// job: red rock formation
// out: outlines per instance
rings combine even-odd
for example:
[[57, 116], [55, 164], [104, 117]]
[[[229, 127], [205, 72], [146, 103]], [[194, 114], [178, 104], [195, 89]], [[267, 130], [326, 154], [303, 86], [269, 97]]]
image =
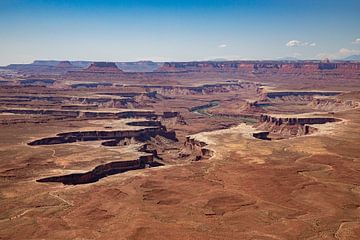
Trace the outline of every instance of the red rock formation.
[[102, 73], [119, 73], [124, 72], [118, 68], [115, 63], [111, 62], [93, 62], [89, 67], [84, 70], [85, 72]]
[[268, 136], [270, 132], [266, 131], [262, 132], [257, 132], [253, 133], [253, 137], [263, 140], [270, 140], [272, 139], [268, 137]]
[[[144, 140], [152, 137], [161, 136], [173, 141], [177, 141], [176, 135], [174, 131], [168, 131], [165, 126], [160, 125], [156, 124], [159, 126], [155, 126], [137, 130], [127, 130], [105, 131], [82, 131], [72, 132], [60, 133], [55, 137], [48, 137], [33, 141], [27, 144], [31, 146], [40, 145], [50, 145], [57, 144], [70, 143], [80, 141], [86, 141], [109, 140], [122, 140], [125, 138], [135, 138]], [[151, 124], [154, 125], [154, 122], [151, 122]], [[141, 124], [145, 125], [144, 123]]]
[[192, 160], [198, 161], [204, 159], [208, 159], [213, 156], [214, 152], [210, 149], [205, 147], [208, 145], [205, 142], [201, 141], [198, 140], [191, 136], [187, 136], [184, 145], [185, 148], [181, 154], [185, 156], [190, 156], [190, 155], [194, 156], [194, 159]]
[[260, 121], [259, 125], [256, 127], [260, 130], [264, 130], [270, 132], [270, 133], [279, 135], [283, 137], [289, 137], [306, 135], [315, 132], [317, 129], [308, 125], [315, 124], [322, 124], [330, 122], [335, 122], [339, 120], [334, 118], [328, 117], [275, 117], [267, 115], [261, 115], [259, 119]]
[[144, 87], [150, 90], [148, 91], [153, 91], [163, 95], [165, 96], [170, 95], [174, 95], [178, 94], [185, 95], [202, 94], [201, 95], [217, 93], [224, 92], [229, 92], [241, 90], [246, 89], [253, 90], [257, 90], [258, 88], [257, 84], [253, 83], [245, 82], [241, 82], [243, 83], [226, 83], [210, 84], [206, 84], [199, 86], [194, 87], [186, 86], [146, 86]]
[[240, 110], [241, 113], [253, 114], [264, 113], [265, 111], [264, 109], [259, 106], [257, 101], [251, 102], [247, 101], [242, 107]]
[[71, 61], [61, 61], [55, 66], [58, 68], [74, 68], [74, 66], [69, 62]]
[[358, 102], [351, 100], [343, 100], [335, 98], [334, 99], [330, 98], [320, 99], [316, 98], [314, 99], [307, 105], [313, 108], [318, 110], [331, 111], [343, 111], [359, 107], [360, 104]]
[[289, 125], [294, 125], [298, 124], [302, 125], [309, 124], [323, 124], [329, 122], [333, 122], [338, 121], [334, 118], [328, 117], [303, 117], [299, 118], [295, 117], [275, 117], [267, 115], [261, 115], [260, 118], [260, 122], [270, 122], [275, 124], [276, 125], [288, 124]]
[[158, 72], [218, 72], [239, 73], [247, 75], [268, 75], [270, 74], [275, 75], [302, 75], [307, 76], [312, 75], [318, 76], [336, 75], [344, 77], [347, 76], [351, 78], [358, 78], [360, 73], [360, 63], [348, 62], [335, 62], [337, 63], [314, 61], [301, 61], [297, 62], [277, 61], [228, 61], [224, 62], [168, 62], [158, 69]]
[[112, 162], [100, 165], [96, 167], [92, 170], [84, 173], [76, 173], [67, 175], [50, 177], [45, 178], [36, 180], [38, 182], [61, 182], [66, 185], [73, 185], [91, 183], [95, 182], [104, 177], [115, 174], [132, 170], [140, 169], [145, 168], [146, 164], [151, 166], [153, 163], [153, 155], [144, 155], [146, 156], [141, 156], [137, 159], [133, 160]]

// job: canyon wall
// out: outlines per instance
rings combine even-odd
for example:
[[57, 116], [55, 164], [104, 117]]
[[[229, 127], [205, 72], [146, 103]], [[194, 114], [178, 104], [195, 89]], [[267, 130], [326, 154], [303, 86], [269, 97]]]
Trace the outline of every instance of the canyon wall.
[[115, 63], [113, 62], [94, 62], [87, 68], [83, 70], [84, 72], [97, 73], [122, 73], [123, 71], [119, 69]]
[[[146, 81], [152, 81], [162, 79], [173, 79], [204, 78], [202, 77], [213, 78], [224, 77], [229, 78], [258, 79], [268, 79], [272, 77], [280, 79], [288, 79], [292, 78], [305, 79], [324, 79], [345, 80], [360, 79], [360, 63], [343, 61], [334, 62], [313, 60], [314, 61], [209, 61], [187, 62], [167, 62], [163, 64], [155, 64], [149, 69], [154, 70], [148, 72], [136, 70], [132, 71], [128, 69], [124, 72], [121, 68], [129, 65], [110, 62], [95, 62], [91, 64], [86, 68], [72, 67], [76, 64], [64, 62], [56, 66], [30, 64], [12, 65], [7, 66], [6, 69], [13, 70], [19, 73], [24, 73], [36, 76], [47, 76], [51, 73], [55, 73], [60, 76], [59, 79], [72, 79], [78, 81], [88, 81], [115, 82], [120, 80], [133, 81], [139, 80]], [[160, 67], [155, 69], [156, 65]], [[134, 64], [139, 66], [139, 63]]]
[[232, 83], [224, 83], [210, 84], [206, 84], [199, 86], [189, 87], [191, 86], [144, 86], [145, 89], [148, 89], [148, 91], [153, 91], [166, 96], [171, 95], [175, 95], [179, 94], [184, 95], [192, 95], [201, 94], [201, 95], [217, 93], [228, 92], [243, 90], [252, 90], [257, 91], [258, 87], [255, 83], [245, 82], [238, 83], [237, 81]]
[[167, 131], [165, 126], [159, 125], [161, 126], [152, 127], [136, 130], [128, 130], [106, 131], [82, 131], [72, 132], [60, 133], [55, 137], [51, 137], [39, 139], [28, 143], [28, 145], [32, 146], [41, 145], [49, 145], [58, 144], [71, 143], [79, 141], [86, 141], [109, 140], [117, 140], [119, 141], [126, 138], [134, 138], [138, 139], [142, 141], [149, 139], [156, 136], [162, 136], [173, 141], [177, 141], [176, 135], [174, 131]]
[[147, 155], [145, 156], [141, 156], [137, 159], [133, 160], [121, 161], [112, 162], [97, 166], [93, 170], [83, 173], [77, 173], [66, 175], [49, 177], [36, 180], [39, 182], [60, 182], [66, 185], [73, 185], [90, 183], [98, 181], [98, 180], [107, 176], [116, 174], [132, 170], [135, 170], [144, 168], [148, 165], [151, 166], [153, 162], [153, 155]]
[[356, 108], [360, 106], [360, 103], [352, 100], [342, 100], [338, 98], [332, 99], [318, 99], [316, 98], [314, 99], [307, 105], [313, 108], [318, 110], [331, 111], [344, 111]]
[[186, 141], [184, 143], [184, 149], [182, 153], [180, 154], [184, 157], [194, 156], [193, 157], [194, 162], [195, 161], [198, 161], [204, 159], [208, 159], [213, 156], [214, 152], [210, 149], [206, 147], [207, 145], [207, 143], [200, 141], [195, 138], [191, 136], [187, 136], [186, 139]]
[[[271, 134], [275, 134], [282, 137], [289, 137], [300, 136], [310, 134], [318, 130], [314, 127], [309, 125], [316, 124], [322, 124], [339, 121], [340, 120], [330, 117], [289, 117], [283, 116], [285, 117], [279, 117], [271, 116], [263, 114], [259, 118], [259, 122], [256, 129], [260, 130], [265, 131]], [[268, 138], [268, 134], [265, 137], [264, 132], [257, 136], [253, 136], [261, 139]]]
[[235, 73], [240, 75], [238, 76], [265, 76], [269, 75], [288, 76], [293, 76], [326, 77], [351, 78], [360, 79], [360, 63], [350, 62], [337, 62], [305, 61], [294, 62], [282, 61], [236, 61], [214, 62], [206, 61], [208, 62], [166, 62], [162, 67], [157, 70], [158, 72], [197, 73], [217, 72], [220, 73]]
[[276, 125], [281, 125], [283, 124], [292, 125], [301, 124], [299, 125], [312, 124], [323, 124], [329, 122], [333, 122], [337, 121], [337, 119], [329, 117], [275, 117], [267, 115], [261, 115], [259, 119], [261, 123], [272, 123]]
[[49, 109], [0, 109], [0, 113], [24, 114], [45, 115], [71, 117], [78, 118], [76, 117], [95, 118], [116, 118], [114, 119], [121, 118], [139, 118], [156, 119], [158, 116], [154, 112], [150, 111], [130, 111], [112, 112], [90, 111], [71, 110]]
[[315, 71], [334, 70], [339, 71], [345, 71], [350, 72], [359, 73], [360, 69], [360, 63], [346, 62], [339, 62], [335, 63], [316, 61], [301, 61], [297, 62], [277, 61], [225, 61], [223, 62], [166, 62], [163, 66], [158, 69], [159, 72], [196, 72], [219, 71], [251, 72], [256, 73], [268, 72], [291, 73], [311, 73]]

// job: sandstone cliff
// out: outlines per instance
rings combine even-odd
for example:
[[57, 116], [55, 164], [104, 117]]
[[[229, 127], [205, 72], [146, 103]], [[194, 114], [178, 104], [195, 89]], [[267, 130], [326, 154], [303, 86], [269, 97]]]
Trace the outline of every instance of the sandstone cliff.
[[329, 62], [313, 61], [301, 61], [297, 62], [279, 61], [235, 61], [215, 62], [211, 62], [166, 62], [162, 67], [157, 70], [159, 72], [198, 73], [214, 72], [223, 73], [236, 73], [242, 76], [258, 76], [258, 77], [270, 75], [275, 75], [287, 77], [294, 76], [308, 76], [314, 78], [334, 77], [335, 76], [342, 78], [346, 77], [351, 78], [359, 78], [360, 74], [360, 63], [348, 62], [337, 62], [333, 63]]
[[[328, 117], [306, 117], [298, 116], [290, 117], [284, 116], [284, 117], [265, 115], [261, 115], [259, 119], [259, 124], [257, 125], [257, 129], [269, 132], [271, 134], [275, 134], [281, 137], [289, 137], [300, 136], [310, 134], [316, 131], [317, 129], [309, 125], [316, 124], [322, 124], [339, 121], [339, 120], [334, 118]], [[267, 139], [267, 134], [266, 137]]]
[[94, 62], [87, 68], [83, 70], [84, 72], [101, 73], [122, 73], [123, 71], [119, 69], [115, 63], [111, 62]]

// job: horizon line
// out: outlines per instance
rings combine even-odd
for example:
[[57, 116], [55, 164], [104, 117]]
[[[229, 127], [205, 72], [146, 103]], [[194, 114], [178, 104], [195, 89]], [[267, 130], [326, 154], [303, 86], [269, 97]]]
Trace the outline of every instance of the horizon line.
[[33, 64], [37, 62], [66, 62], [64, 61], [73, 62], [87, 62], [91, 63], [100, 62], [126, 63], [146, 62], [163, 63], [174, 63], [197, 62], [241, 62], [239, 61], [246, 62], [252, 62], [257, 61], [261, 62], [272, 61], [286, 62], [309, 61], [360, 61], [358, 60], [346, 60], [345, 58], [341, 59], [330, 59], [332, 58], [318, 59], [313, 58], [305, 59], [285, 59], [280, 58], [270, 59], [224, 59], [218, 58], [220, 59], [209, 59], [187, 60], [174, 60], [158, 61], [149, 59], [137, 60], [129, 60], [125, 61], [117, 60], [119, 61], [105, 60], [95, 60], [75, 59], [77, 60], [71, 59], [73, 60], [65, 59], [36, 59], [31, 62], [23, 63], [10, 63], [6, 65], [0, 65], [0, 67], [6, 67], [12, 65], [28, 65]]

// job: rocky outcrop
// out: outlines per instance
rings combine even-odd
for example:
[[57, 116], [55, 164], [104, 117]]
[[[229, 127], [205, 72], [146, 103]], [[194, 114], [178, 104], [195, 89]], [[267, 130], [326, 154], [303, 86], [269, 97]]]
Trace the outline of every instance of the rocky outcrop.
[[[57, 73], [55, 74], [61, 73], [61, 74], [69, 72], [69, 71], [74, 73], [76, 72], [85, 73], [86, 71], [82, 72], [82, 70], [88, 68], [91, 64], [95, 63], [91, 61], [68, 61], [46, 60], [36, 60], [30, 64], [11, 64], [4, 69], [14, 70], [15, 72], [38, 75], [48, 74]], [[151, 72], [159, 68], [162, 64], [162, 63], [147, 61], [140, 61], [136, 62], [115, 62], [116, 67], [126, 72]], [[99, 73], [104, 74], [102, 65]], [[90, 70], [90, 74], [92, 70], [99, 70], [98, 67]], [[118, 70], [113, 69], [116, 71], [110, 71], [113, 73]], [[123, 73], [120, 70], [119, 73]]]
[[163, 113], [162, 117], [165, 118], [174, 118], [180, 116], [180, 113], [178, 112], [163, 112]]
[[61, 61], [55, 66], [58, 68], [66, 68], [71, 69], [76, 67], [70, 63], [72, 62], [68, 61]]
[[84, 173], [77, 173], [66, 175], [60, 176], [56, 176], [44, 178], [37, 180], [37, 182], [60, 182], [66, 185], [72, 185], [92, 183], [97, 181], [102, 178], [112, 175], [132, 170], [141, 169], [145, 168], [146, 166], [151, 167], [155, 167], [161, 165], [153, 160], [153, 155], [147, 155], [145, 156], [141, 156], [137, 159], [133, 160], [121, 161], [117, 161], [104, 164], [100, 165], [96, 167], [92, 170]]
[[136, 104], [136, 101], [132, 98], [115, 98], [110, 96], [88, 97], [66, 96], [59, 96], [39, 95], [24, 95], [20, 96], [6, 96], [6, 100], [9, 101], [19, 102], [26, 101], [43, 101], [58, 105], [59, 104], [95, 104], [101, 107], [126, 107], [130, 104]]
[[157, 117], [157, 116], [154, 112], [150, 111], [126, 111], [117, 113], [116, 112], [116, 116], [119, 118], [139, 118], [156, 119]]
[[296, 62], [282, 61], [232, 61], [216, 62], [206, 61], [204, 62], [168, 62], [164, 63], [162, 67], [157, 70], [160, 71], [169, 72], [173, 71], [177, 72], [186, 71], [202, 72], [211, 71], [250, 71], [259, 73], [264, 72], [272, 71], [279, 72], [308, 72], [320, 70], [337, 70], [360, 71], [360, 64], [351, 62], [339, 62], [335, 63], [316, 61], [300, 61]]
[[23, 114], [29, 114], [34, 115], [32, 114], [38, 115], [36, 114], [45, 115], [60, 116], [77, 117], [80, 115], [80, 111], [63, 110], [47, 109], [2, 109], [1, 108], [0, 113], [4, 113]]
[[98, 73], [122, 73], [123, 71], [119, 69], [115, 63], [113, 62], [94, 62], [87, 68], [83, 70], [83, 72]]
[[0, 86], [11, 85], [13, 82], [12, 81], [2, 80], [0, 82]]
[[112, 118], [116, 119], [123, 118], [139, 118], [156, 119], [157, 115], [151, 111], [131, 111], [111, 112], [91, 111], [75, 110], [71, 110], [49, 109], [0, 109], [0, 113], [26, 114], [34, 114], [58, 116], [63, 116], [77, 118], [77, 117], [94, 118]]
[[342, 92], [336, 92], [332, 91], [326, 92], [327, 91], [322, 92], [318, 91], [279, 91], [275, 92], [267, 92], [263, 94], [263, 100], [277, 103], [281, 102], [292, 103], [307, 103], [311, 102], [314, 98], [319, 97], [323, 97], [327, 96], [329, 97], [338, 95]]
[[49, 60], [51, 61], [43, 60], [35, 60], [33, 63], [29, 64], [11, 64], [6, 67], [6, 69], [12, 70], [22, 74], [38, 76], [39, 75], [43, 75], [64, 74], [69, 71], [72, 71], [79, 70], [83, 67], [79, 67], [72, 64], [68, 61], [55, 61]]
[[360, 106], [358, 102], [351, 100], [343, 100], [335, 98], [315, 98], [307, 105], [317, 110], [330, 111], [334, 112], [337, 111], [343, 111], [356, 108]]
[[82, 88], [90, 88], [107, 87], [111, 87], [112, 85], [112, 83], [108, 83], [104, 82], [102, 83], [83, 83], [73, 84], [72, 83], [71, 88], [77, 89]]
[[84, 131], [61, 133], [55, 137], [45, 138], [30, 142], [28, 145], [45, 145], [69, 143], [81, 141], [88, 141], [105, 140], [102, 143], [103, 146], [111, 147], [121, 145], [126, 145], [140, 142], [145, 143], [136, 150], [147, 154], [133, 160], [115, 161], [99, 165], [92, 170], [84, 173], [77, 173], [59, 176], [48, 177], [37, 180], [39, 182], [60, 182], [64, 184], [69, 184], [73, 185], [90, 183], [95, 182], [102, 178], [112, 175], [132, 170], [141, 169], [148, 167], [155, 167], [163, 165], [153, 159], [156, 158], [161, 160], [162, 158], [158, 156], [157, 147], [159, 138], [164, 139], [168, 142], [174, 143], [177, 139], [174, 131], [167, 131], [167, 129], [156, 121], [150, 121], [147, 123], [144, 121], [139, 121], [133, 125], [142, 126], [155, 126], [137, 130], [101, 131]]
[[277, 117], [266, 115], [261, 115], [259, 119], [260, 121], [258, 125], [257, 124], [257, 129], [266, 131], [271, 134], [275, 134], [282, 137], [289, 137], [300, 136], [310, 134], [318, 130], [314, 127], [309, 125], [316, 124], [322, 124], [339, 121], [339, 120], [334, 118], [328, 117]]
[[257, 101], [246, 101], [245, 103], [239, 110], [243, 115], [246, 114], [249, 116], [255, 116], [261, 113], [264, 113], [265, 111]]
[[274, 92], [268, 92], [267, 91], [266, 96], [271, 99], [292, 96], [335, 96], [341, 93], [342, 92], [327, 91], [329, 92], [323, 91], [325, 92], [315, 91], [278, 91]]
[[62, 121], [67, 120], [72, 118], [73, 117], [59, 116], [50, 116], [52, 117], [44, 118], [38, 118], [26, 119], [22, 118], [18, 119], [6, 119], [0, 120], [0, 125], [10, 125], [23, 124], [27, 124], [31, 123], [36, 124], [45, 124], [49, 122], [50, 121]]
[[299, 125], [312, 124], [323, 124], [325, 123], [338, 121], [337, 119], [330, 117], [275, 117], [267, 115], [261, 115], [259, 119], [261, 123], [272, 123], [276, 125], [280, 125], [285, 124], [290, 125], [294, 125], [301, 124]]
[[121, 69], [126, 72], [151, 72], [157, 69], [161, 66], [162, 66], [162, 63], [155, 62], [149, 61], [140, 61], [136, 62], [117, 62], [116, 65]]
[[247, 89], [252, 89], [256, 91], [258, 87], [256, 83], [250, 83], [245, 82], [241, 83], [227, 83], [211, 84], [207, 84], [199, 86], [194, 87], [190, 86], [143, 86], [150, 91], [154, 91], [165, 96], [178, 95], [205, 95], [218, 93], [231, 92]]
[[257, 132], [253, 133], [253, 137], [263, 140], [270, 140], [272, 139], [268, 137], [268, 136], [270, 132], [265, 131], [263, 132]]
[[200, 141], [195, 138], [191, 136], [187, 136], [183, 146], [185, 147], [183, 150], [180, 154], [180, 157], [189, 157], [194, 161], [198, 161], [204, 159], [208, 159], [213, 156], [214, 153], [212, 149], [207, 148], [206, 149], [207, 143]]
[[175, 127], [177, 124], [182, 125], [187, 125], [187, 123], [184, 117], [178, 112], [163, 112], [163, 115], [161, 115], [161, 121], [167, 126]]
[[304, 76], [315, 78], [331, 77], [336, 76], [342, 78], [359, 78], [360, 70], [360, 63], [351, 62], [307, 61], [299, 61], [295, 62], [285, 61], [231, 61], [215, 62], [208, 61], [204, 62], [166, 62], [162, 67], [157, 70], [160, 72], [195, 73], [236, 73], [242, 76], [255, 76], [259, 77], [264, 76], [273, 76], [284, 77], [297, 76], [295, 77]]
[[92, 105], [90, 104], [82, 105], [71, 104], [67, 105], [63, 105], [62, 104], [61, 109], [68, 110], [95, 110], [99, 107], [97, 105], [93, 104]]
[[102, 95], [119, 96], [121, 97], [134, 98], [134, 97], [143, 95], [148, 97], [151, 98], [157, 98], [157, 92], [155, 91], [151, 91], [147, 92], [109, 92], [99, 93]]
[[54, 79], [23, 79], [25, 80], [20, 80], [20, 85], [29, 86], [47, 86], [52, 85], [56, 82], [55, 81]]
[[206, 104], [193, 107], [189, 108], [189, 111], [192, 112], [198, 113], [200, 111], [205, 110], [210, 108], [215, 107], [219, 105], [219, 101], [213, 100], [215, 101], [212, 101]]
[[126, 123], [127, 125], [132, 126], [142, 126], [151, 127], [158, 126], [162, 126], [161, 122], [159, 121], [134, 121]]
[[162, 136], [173, 141], [177, 141], [176, 135], [174, 131], [167, 131], [166, 127], [162, 126], [152, 127], [136, 130], [128, 130], [106, 131], [82, 131], [74, 132], [60, 133], [55, 137], [51, 137], [39, 139], [28, 143], [28, 145], [32, 146], [41, 145], [49, 145], [58, 144], [71, 143], [81, 141], [89, 141], [110, 140], [114, 140], [119, 141], [125, 138], [135, 138], [139, 140], [144, 141], [156, 136]]
[[[138, 108], [150, 106], [148, 104], [156, 101], [159, 100], [159, 96], [156, 91], [150, 91], [148, 92], [108, 92], [98, 94], [113, 98], [112, 96], [115, 96], [122, 97], [129, 100], [128, 103], [129, 103], [127, 107], [131, 108], [136, 107], [140, 107]], [[103, 85], [98, 85], [101, 86], [105, 86]]]

